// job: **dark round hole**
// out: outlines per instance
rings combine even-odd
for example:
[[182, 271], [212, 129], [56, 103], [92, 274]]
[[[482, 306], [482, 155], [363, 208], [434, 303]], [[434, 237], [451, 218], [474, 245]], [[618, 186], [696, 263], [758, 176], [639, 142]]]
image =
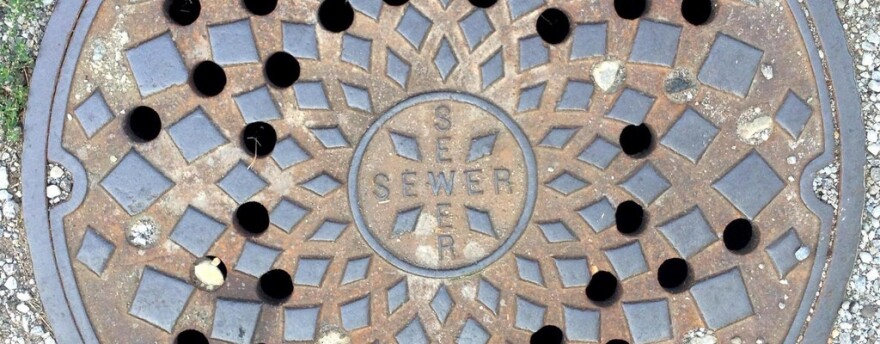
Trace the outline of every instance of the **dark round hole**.
[[671, 258], [663, 262], [658, 269], [658, 281], [661, 286], [666, 289], [676, 289], [682, 287], [689, 277], [689, 268], [688, 264], [684, 259], [678, 258]]
[[532, 334], [530, 338], [530, 344], [562, 344], [563, 342], [564, 336], [562, 331], [558, 326], [548, 325], [541, 328], [537, 331]]
[[476, 7], [483, 8], [488, 8], [496, 4], [498, 0], [469, 0], [472, 5]]
[[294, 287], [290, 274], [283, 270], [277, 269], [266, 272], [259, 279], [260, 293], [271, 301], [280, 301], [289, 297], [293, 293]]
[[630, 343], [625, 340], [619, 339], [614, 339], [609, 341], [605, 344], [628, 344]]
[[723, 241], [727, 249], [733, 251], [742, 251], [748, 249], [753, 240], [754, 234], [753, 226], [749, 220], [740, 218], [732, 221], [725, 228], [723, 235]]
[[605, 271], [597, 271], [591, 278], [586, 289], [586, 296], [592, 301], [598, 303], [606, 303], [612, 300], [612, 298], [616, 295], [618, 284], [617, 278], [609, 272]]
[[128, 127], [132, 134], [138, 139], [146, 142], [151, 141], [157, 138], [162, 128], [161, 118], [155, 110], [146, 106], [140, 106], [131, 111], [128, 118]]
[[198, 92], [206, 96], [215, 96], [221, 93], [225, 87], [227, 82], [227, 77], [222, 67], [212, 61], [204, 61], [197, 65], [193, 72], [193, 82]]
[[614, 4], [615, 10], [619, 17], [630, 20], [638, 19], [640, 17], [645, 13], [648, 5], [647, 0], [614, 0]]
[[318, 12], [318, 18], [320, 23], [326, 30], [337, 33], [347, 30], [352, 24], [354, 20], [354, 11], [348, 0], [324, 0], [320, 6]]
[[642, 229], [644, 220], [644, 210], [640, 204], [630, 200], [629, 201], [625, 201], [619, 204], [616, 209], [615, 216], [616, 226], [619, 232], [623, 234], [636, 234]]
[[649, 151], [653, 142], [653, 139], [651, 131], [647, 125], [643, 123], [637, 126], [635, 125], [627, 125], [622, 131], [619, 138], [620, 145], [625, 154], [635, 157], [639, 157], [642, 156]]
[[540, 37], [546, 42], [550, 44], [558, 44], [564, 41], [569, 35], [571, 28], [571, 24], [567, 15], [561, 10], [555, 8], [551, 8], [542, 12], [536, 21], [536, 29]]
[[267, 78], [274, 86], [282, 88], [290, 87], [300, 77], [300, 65], [295, 57], [285, 52], [277, 52], [270, 56], [265, 65], [265, 73]]
[[202, 332], [193, 329], [189, 329], [181, 332], [176, 336], [174, 343], [177, 344], [210, 344], [207, 338]]
[[682, 0], [681, 12], [686, 21], [687, 21], [693, 25], [702, 25], [707, 23], [710, 19], [712, 15], [714, 5], [712, 0]]
[[256, 15], [262, 16], [267, 15], [274, 11], [277, 5], [277, 0], [244, 0], [244, 4], [248, 11]]
[[165, 9], [167, 14], [170, 19], [179, 25], [186, 26], [191, 24], [197, 20], [200, 14], [201, 9], [200, 0], [167, 0], [165, 4]]
[[261, 157], [271, 154], [275, 147], [277, 140], [277, 135], [275, 129], [269, 124], [262, 122], [255, 122], [247, 125], [242, 132], [242, 143], [249, 153], [256, 156]]
[[268, 229], [270, 220], [268, 211], [263, 205], [257, 202], [247, 202], [239, 206], [236, 212], [236, 220], [241, 228], [251, 234], [260, 234], [264, 232]]
[[227, 278], [227, 268], [225, 264], [222, 260], [215, 256], [208, 256], [204, 257], [212, 261], [216, 259], [220, 262], [217, 266], [225, 280], [226, 276]]
[[384, 0], [385, 3], [391, 6], [400, 6], [405, 4], [410, 0]]

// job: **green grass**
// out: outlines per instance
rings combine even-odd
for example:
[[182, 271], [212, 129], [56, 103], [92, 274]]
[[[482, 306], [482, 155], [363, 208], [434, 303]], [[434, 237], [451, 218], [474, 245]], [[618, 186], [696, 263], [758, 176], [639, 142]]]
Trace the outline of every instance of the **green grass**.
[[[29, 49], [18, 25], [4, 26], [4, 30], [7, 30], [7, 41], [0, 43], [0, 135], [9, 142], [18, 142], [21, 137], [21, 119], [27, 103], [29, 78], [34, 61], [33, 53]], [[19, 20], [34, 20], [42, 5], [39, 0], [0, 0], [0, 16], [3, 21], [9, 20], [16, 24]]]

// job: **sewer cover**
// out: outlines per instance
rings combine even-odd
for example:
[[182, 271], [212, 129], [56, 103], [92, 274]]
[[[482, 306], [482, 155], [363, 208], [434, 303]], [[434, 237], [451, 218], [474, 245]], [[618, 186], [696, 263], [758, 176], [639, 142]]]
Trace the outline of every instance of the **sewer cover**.
[[[694, 329], [709, 329], [720, 342], [825, 343], [851, 269], [863, 201], [863, 132], [851, 62], [832, 3], [819, 0], [769, 2], [686, 0], [682, 2], [494, 0], [114, 1], [60, 1], [50, 24], [36, 69], [25, 129], [25, 218], [41, 297], [60, 342], [193, 343], [211, 342], [451, 343], [680, 342]], [[74, 178], [69, 199], [50, 208], [46, 200], [46, 163], [63, 165]], [[826, 165], [838, 176], [840, 199], [814, 193], [814, 181]]]

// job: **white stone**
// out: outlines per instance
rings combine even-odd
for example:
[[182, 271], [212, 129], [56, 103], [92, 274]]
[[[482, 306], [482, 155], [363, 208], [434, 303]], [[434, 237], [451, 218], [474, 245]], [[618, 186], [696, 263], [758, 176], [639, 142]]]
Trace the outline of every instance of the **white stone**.
[[868, 263], [872, 261], [873, 259], [873, 258], [870, 253], [865, 252], [861, 252], [859, 255], [860, 260], [865, 263]]
[[867, 138], [869, 142], [877, 142], [878, 140], [878, 133], [875, 131], [869, 131], [867, 134]]
[[592, 70], [592, 76], [595, 83], [603, 92], [613, 92], [620, 83], [623, 75], [621, 62], [610, 60], [600, 62], [595, 65]]
[[4, 166], [0, 166], [0, 189], [7, 189], [9, 185], [7, 168]]
[[12, 200], [13, 196], [6, 190], [0, 190], [0, 202], [6, 202]]
[[880, 92], [880, 81], [876, 80], [873, 80], [869, 82], [868, 86], [871, 91], [876, 92]]
[[15, 277], [11, 276], [6, 280], [5, 284], [4, 282], [4, 287], [9, 290], [16, 290], [18, 285], [16, 280]]
[[8, 219], [12, 219], [16, 217], [18, 210], [18, 205], [16, 202], [9, 200], [11, 201], [7, 201], [2, 204], [2, 214], [4, 218]]
[[864, 54], [862, 58], [862, 62], [861, 64], [866, 67], [870, 67], [873, 65], [874, 61], [875, 58], [873, 54]]
[[774, 71], [772, 66], [768, 64], [764, 64], [761, 68], [761, 72], [765, 79], [769, 80], [773, 79], [774, 75]]
[[808, 258], [810, 253], [810, 252], [809, 248], [805, 246], [801, 246], [795, 253], [795, 257], [798, 261], [802, 261]]
[[32, 298], [30, 294], [28, 293], [17, 293], [16, 295], [17, 299], [21, 301], [26, 302], [30, 301]]
[[880, 271], [879, 273], [876, 269], [872, 269], [864, 276], [866, 277], [868, 281], [873, 281], [878, 279], [879, 276], [880, 278]]
[[880, 34], [879, 34], [875, 32], [868, 34], [867, 39], [868, 42], [875, 44], [875, 45], [880, 44]]
[[870, 144], [867, 148], [869, 152], [873, 155], [877, 156], [879, 152], [880, 154], [880, 144], [874, 143], [872, 144]]
[[61, 188], [56, 185], [49, 185], [46, 189], [46, 194], [48, 199], [53, 199], [61, 195]]
[[22, 313], [26, 313], [25, 314], [30, 312], [30, 308], [25, 304], [23, 303], [19, 303], [16, 307], [17, 310]]
[[58, 166], [54, 166], [50, 169], [49, 173], [49, 177], [53, 179], [59, 179], [64, 176], [64, 171], [59, 167]]

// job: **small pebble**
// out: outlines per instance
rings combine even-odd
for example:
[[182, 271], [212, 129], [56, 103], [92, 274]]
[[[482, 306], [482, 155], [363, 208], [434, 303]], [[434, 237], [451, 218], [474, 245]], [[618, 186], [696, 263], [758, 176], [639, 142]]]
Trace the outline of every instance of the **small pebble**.
[[795, 253], [795, 257], [798, 261], [802, 261], [808, 258], [810, 253], [810, 252], [809, 248], [805, 246], [801, 246]]
[[59, 186], [55, 185], [49, 185], [46, 189], [46, 194], [48, 199], [53, 199], [60, 196], [61, 194], [61, 190]]

